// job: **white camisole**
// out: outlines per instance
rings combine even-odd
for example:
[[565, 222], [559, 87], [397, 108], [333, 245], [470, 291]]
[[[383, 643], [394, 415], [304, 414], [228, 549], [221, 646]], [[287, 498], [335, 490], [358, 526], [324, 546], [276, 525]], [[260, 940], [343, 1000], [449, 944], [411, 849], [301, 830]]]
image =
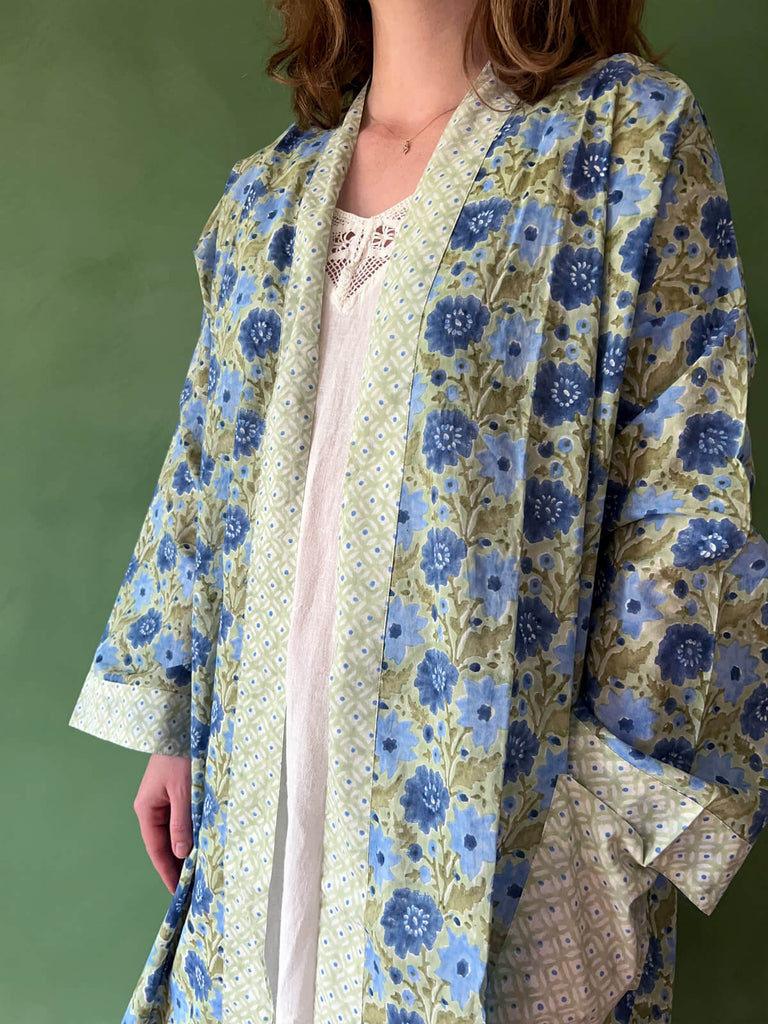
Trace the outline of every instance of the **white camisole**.
[[319, 346], [319, 376], [297, 553], [296, 590], [288, 645], [286, 726], [275, 841], [275, 856], [269, 891], [265, 956], [275, 1005], [275, 1024], [313, 1024], [314, 984], [318, 935], [327, 761], [328, 680], [332, 657], [332, 629], [336, 618], [335, 577], [341, 496], [354, 412], [371, 325], [388, 258], [399, 225], [408, 208], [410, 196], [379, 214], [366, 218], [335, 208], [325, 274]]

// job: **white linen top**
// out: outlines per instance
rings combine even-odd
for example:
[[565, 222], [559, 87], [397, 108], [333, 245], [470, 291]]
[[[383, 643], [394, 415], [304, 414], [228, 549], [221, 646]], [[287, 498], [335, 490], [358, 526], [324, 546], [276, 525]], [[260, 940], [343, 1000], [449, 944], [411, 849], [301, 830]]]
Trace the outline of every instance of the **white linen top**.
[[275, 1024], [312, 1024], [318, 935], [327, 763], [328, 683], [332, 659], [332, 632], [337, 613], [335, 602], [336, 559], [342, 484], [346, 468], [354, 412], [371, 325], [390, 250], [411, 196], [373, 217], [364, 218], [335, 207], [324, 282], [319, 351], [319, 376], [297, 553], [296, 588], [288, 646], [286, 720], [275, 841], [275, 859], [269, 889], [265, 955], [275, 1007]]

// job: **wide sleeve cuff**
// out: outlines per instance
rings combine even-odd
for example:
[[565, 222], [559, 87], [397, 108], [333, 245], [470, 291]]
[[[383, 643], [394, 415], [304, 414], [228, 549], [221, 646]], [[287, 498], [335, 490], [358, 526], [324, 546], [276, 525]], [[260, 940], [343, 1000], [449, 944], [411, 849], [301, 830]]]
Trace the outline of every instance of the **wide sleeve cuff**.
[[737, 834], [710, 807], [728, 794], [728, 787], [699, 779], [671, 765], [639, 752], [614, 735], [605, 727], [580, 718], [573, 714], [571, 718], [567, 770], [581, 784], [630, 824], [642, 841], [632, 852], [636, 861], [663, 874], [696, 906], [706, 914], [711, 914], [753, 845]]
[[151, 686], [141, 683], [121, 683], [105, 679], [91, 669], [87, 676], [68, 724], [75, 728], [95, 736], [138, 751], [178, 756], [190, 757], [190, 698], [188, 692]]

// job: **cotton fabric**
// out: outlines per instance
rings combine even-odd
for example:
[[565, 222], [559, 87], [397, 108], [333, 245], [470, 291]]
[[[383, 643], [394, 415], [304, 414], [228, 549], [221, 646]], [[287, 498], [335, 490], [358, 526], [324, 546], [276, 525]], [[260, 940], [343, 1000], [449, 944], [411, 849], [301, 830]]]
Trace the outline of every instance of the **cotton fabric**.
[[[768, 821], [768, 547], [751, 520], [752, 464], [745, 406], [756, 353], [734, 227], [717, 150], [699, 102], [678, 75], [621, 52], [556, 86], [537, 104], [520, 102], [486, 65], [448, 123], [417, 187], [387, 264], [363, 365], [341, 496], [332, 663], [328, 678], [328, 756], [314, 1022], [412, 1024], [482, 1020], [490, 1024], [637, 1024], [671, 1019], [678, 892], [711, 915]], [[180, 400], [180, 417], [141, 534], [70, 722], [135, 749], [192, 754], [193, 847], [125, 1015], [125, 1023], [198, 1019], [273, 1023], [264, 947], [286, 708], [286, 665], [304, 487], [317, 385], [322, 289], [333, 212], [359, 129], [366, 82], [335, 129], [288, 130], [234, 168], [195, 248], [205, 315]]]

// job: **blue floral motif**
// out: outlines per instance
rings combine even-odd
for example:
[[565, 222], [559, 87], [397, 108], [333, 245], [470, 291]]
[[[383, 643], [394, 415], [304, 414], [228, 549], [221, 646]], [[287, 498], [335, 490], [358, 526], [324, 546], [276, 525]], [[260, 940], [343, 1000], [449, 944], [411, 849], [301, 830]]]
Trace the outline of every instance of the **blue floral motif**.
[[718, 644], [713, 674], [713, 684], [724, 691], [724, 697], [731, 705], [735, 705], [740, 698], [745, 687], [753, 685], [759, 678], [757, 671], [759, 664], [758, 658], [751, 655], [749, 646], [740, 644], [734, 640], [727, 644]]
[[467, 695], [456, 700], [461, 713], [458, 720], [459, 724], [472, 729], [472, 743], [478, 747], [482, 746], [487, 753], [495, 743], [499, 729], [505, 729], [507, 725], [510, 701], [510, 688], [508, 683], [496, 683], [490, 674], [477, 681], [465, 678], [464, 683]]
[[404, 809], [404, 816], [407, 821], [416, 822], [420, 831], [427, 833], [443, 824], [450, 801], [450, 796], [440, 773], [419, 764], [414, 775], [406, 779], [404, 792], [399, 801]]
[[713, 565], [718, 561], [731, 557], [745, 542], [746, 536], [736, 525], [727, 518], [715, 519], [693, 518], [688, 526], [679, 532], [677, 539], [670, 547], [674, 560], [674, 564], [691, 570]]
[[516, 861], [510, 860], [506, 861], [504, 868], [495, 872], [493, 881], [492, 898], [494, 905], [494, 914], [507, 927], [511, 924], [530, 871], [530, 862], [526, 857]]
[[600, 334], [598, 341], [598, 347], [594, 393], [599, 394], [605, 391], [616, 394], [622, 380], [627, 356], [628, 340], [625, 336], [611, 332]]
[[415, 684], [419, 692], [419, 697], [421, 704], [428, 706], [434, 714], [451, 700], [452, 692], [458, 678], [458, 671], [444, 652], [433, 648], [427, 651], [417, 668]]
[[594, 708], [595, 714], [615, 735], [625, 742], [631, 744], [638, 740], [647, 740], [653, 737], [653, 726], [659, 717], [659, 713], [652, 710], [650, 697], [635, 697], [630, 689], [618, 689], [610, 687], [605, 690], [606, 701]]
[[582, 305], [591, 304], [595, 297], [599, 297], [602, 285], [603, 265], [603, 254], [598, 248], [574, 247], [570, 245], [564, 245], [551, 260], [551, 272], [549, 280], [552, 298], [558, 302], [567, 310], [573, 310]]
[[448, 583], [450, 577], [455, 576], [460, 572], [462, 562], [467, 552], [466, 542], [457, 536], [449, 526], [444, 528], [430, 528], [422, 552], [420, 567], [424, 573], [426, 582], [437, 590]]
[[528, 366], [537, 359], [543, 340], [539, 320], [528, 320], [518, 311], [511, 311], [512, 316], [498, 317], [495, 328], [488, 340], [490, 355], [495, 359], [502, 361], [504, 374], [516, 380], [521, 379]]
[[657, 608], [667, 600], [667, 594], [658, 589], [657, 581], [653, 579], [644, 579], [636, 570], [619, 576], [611, 596], [616, 606], [616, 613], [620, 620], [622, 632], [635, 639], [639, 639], [644, 623], [664, 619], [664, 613]]
[[534, 655], [540, 650], [548, 650], [550, 642], [560, 626], [559, 619], [544, 603], [539, 597], [526, 595], [519, 600], [516, 633], [515, 655], [519, 662]]
[[415, 533], [423, 530], [426, 526], [425, 514], [428, 509], [427, 503], [423, 498], [423, 488], [416, 491], [408, 491], [407, 483], [403, 482], [398, 514], [397, 531], [397, 544], [405, 550], [409, 549]]
[[545, 538], [553, 539], [557, 532], [567, 533], [573, 520], [581, 511], [581, 503], [559, 480], [541, 479], [530, 476], [526, 482], [523, 530], [527, 539], [532, 542], [537, 542]]
[[503, 780], [505, 784], [510, 781], [516, 781], [520, 774], [528, 775], [533, 767], [534, 760], [540, 748], [540, 742], [523, 719], [517, 719], [509, 724], [505, 745], [504, 775]]
[[755, 688], [745, 702], [743, 711], [740, 716], [740, 724], [744, 734], [756, 740], [761, 740], [768, 732], [768, 685], [763, 681], [759, 686]]
[[281, 271], [287, 270], [292, 264], [295, 229], [294, 225], [284, 224], [277, 229], [271, 237], [267, 252], [267, 257]]
[[425, 337], [428, 342], [429, 351], [438, 351], [447, 356], [454, 356], [457, 349], [467, 350], [470, 341], [477, 343], [481, 340], [484, 328], [490, 320], [490, 311], [474, 295], [466, 296], [447, 296], [438, 302], [427, 318]]
[[743, 427], [738, 421], [720, 410], [713, 413], [697, 413], [689, 417], [681, 434], [676, 454], [682, 461], [684, 469], [710, 474], [714, 471], [714, 467], [724, 467], [728, 465], [728, 459], [735, 456], [739, 449]]
[[493, 828], [497, 816], [493, 814], [481, 815], [473, 804], [464, 809], [454, 808], [454, 816], [449, 825], [451, 837], [451, 847], [460, 857], [460, 870], [472, 881], [481, 870], [484, 862], [494, 863], [496, 859], [496, 834]]
[[241, 408], [238, 412], [235, 424], [235, 437], [233, 451], [233, 458], [239, 458], [244, 455], [248, 455], [259, 448], [265, 428], [265, 420], [254, 410]]
[[405, 1007], [396, 1007], [391, 1003], [387, 1003], [386, 1009], [387, 1013], [387, 1024], [425, 1024], [424, 1018], [419, 1013], [414, 1010], [409, 1010]]
[[202, 1001], [206, 999], [211, 988], [212, 982], [205, 965], [199, 955], [192, 950], [188, 950], [184, 959], [184, 968], [195, 995], [198, 1000]]
[[393, 777], [399, 769], [400, 763], [416, 759], [414, 748], [418, 742], [418, 737], [412, 728], [413, 723], [407, 719], [401, 720], [393, 709], [385, 716], [380, 716], [377, 727], [375, 752], [380, 762], [381, 771], [386, 773], [389, 778]]
[[721, 346], [727, 338], [732, 336], [737, 328], [740, 314], [738, 309], [726, 310], [716, 308], [696, 317], [691, 326], [690, 335], [686, 341], [687, 356], [686, 361], [688, 365], [692, 365], [704, 356], [711, 356], [713, 346]]
[[497, 619], [501, 619], [507, 611], [510, 602], [517, 598], [519, 573], [516, 567], [517, 559], [515, 554], [505, 559], [498, 550], [494, 549], [487, 555], [480, 555], [474, 547], [467, 561], [472, 565], [467, 571], [469, 597], [483, 601], [483, 615]]
[[610, 59], [593, 73], [587, 76], [583, 81], [579, 90], [579, 96], [581, 100], [592, 99], [597, 99], [614, 86], [618, 82], [625, 86], [639, 73], [636, 66], [625, 59]]
[[159, 632], [162, 625], [162, 618], [160, 614], [156, 609], [152, 609], [135, 621], [131, 626], [128, 632], [128, 639], [132, 647], [136, 649], [147, 645]]
[[544, 248], [556, 244], [560, 236], [564, 221], [555, 216], [555, 207], [548, 205], [541, 206], [537, 199], [530, 199], [520, 208], [514, 211], [514, 219], [509, 228], [509, 244], [517, 246], [521, 260], [533, 267], [539, 259]]
[[487, 240], [490, 232], [499, 230], [505, 217], [512, 205], [509, 200], [495, 197], [490, 199], [465, 204], [460, 213], [452, 233], [450, 244], [452, 249], [472, 250], [478, 243]]
[[611, 145], [609, 141], [587, 144], [582, 138], [566, 154], [563, 163], [563, 175], [565, 183], [581, 198], [590, 199], [603, 190], [608, 177], [611, 155]]
[[497, 436], [486, 434], [482, 435], [487, 447], [486, 451], [477, 451], [476, 456], [480, 464], [479, 476], [488, 477], [493, 480], [493, 489], [495, 494], [510, 498], [517, 484], [523, 478], [527, 458], [525, 437], [513, 441], [510, 434], [506, 432]]
[[401, 857], [396, 851], [394, 839], [386, 835], [380, 825], [372, 824], [370, 829], [369, 852], [369, 863], [373, 871], [374, 883], [379, 889], [385, 881], [392, 881], [394, 877], [391, 868], [401, 862]]
[[276, 352], [279, 348], [281, 333], [281, 323], [277, 311], [255, 307], [250, 311], [241, 324], [238, 335], [238, 340], [244, 355], [251, 363], [257, 359], [263, 359], [269, 351]]
[[392, 659], [399, 665], [405, 657], [407, 647], [419, 646], [425, 642], [419, 631], [427, 625], [428, 620], [419, 614], [420, 605], [416, 603], [404, 605], [401, 598], [397, 596], [391, 600], [389, 605], [385, 633], [384, 655], [387, 660]]
[[696, 679], [701, 671], [708, 671], [712, 664], [714, 645], [714, 636], [699, 623], [673, 623], [667, 629], [660, 643], [654, 662], [660, 666], [662, 678], [667, 679], [677, 685], [683, 685], [687, 679]]
[[423, 448], [428, 468], [441, 474], [446, 465], [457, 465], [459, 456], [467, 457], [471, 454], [472, 444], [478, 433], [478, 426], [458, 409], [432, 410], [427, 416], [423, 437]]
[[479, 949], [470, 943], [465, 932], [457, 932], [447, 927], [448, 945], [439, 948], [440, 964], [434, 972], [450, 984], [450, 997], [463, 1009], [473, 994], [478, 994], [485, 974], [485, 965], [480, 956]]
[[589, 408], [592, 399], [594, 382], [578, 364], [565, 362], [556, 363], [550, 360], [541, 366], [537, 373], [533, 398], [533, 409], [536, 415], [541, 417], [548, 426], [556, 426], [574, 419], [576, 413], [585, 414]]
[[737, 246], [730, 205], [728, 199], [722, 196], [713, 196], [704, 203], [702, 208], [701, 227], [703, 233], [719, 259], [732, 258], [737, 256]]
[[250, 521], [245, 510], [240, 505], [229, 505], [224, 513], [225, 528], [223, 544], [223, 550], [225, 554], [231, 553], [244, 543], [250, 528]]
[[443, 918], [434, 901], [428, 894], [405, 887], [395, 888], [385, 906], [381, 918], [381, 923], [384, 929], [384, 942], [393, 948], [398, 957], [404, 957], [409, 953], [418, 954], [422, 948], [432, 949], [438, 933], [443, 928]]

